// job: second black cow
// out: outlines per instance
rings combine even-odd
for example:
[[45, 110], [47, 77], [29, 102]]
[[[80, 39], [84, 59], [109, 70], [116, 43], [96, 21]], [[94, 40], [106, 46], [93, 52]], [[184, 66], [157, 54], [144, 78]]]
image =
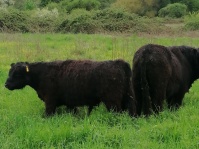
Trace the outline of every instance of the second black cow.
[[62, 105], [66, 105], [70, 109], [76, 108], [78, 106], [89, 106], [89, 113], [92, 109], [94, 105], [95, 106], [102, 102], [104, 103], [108, 110], [112, 109], [118, 112], [123, 111], [129, 111], [130, 116], [134, 116], [136, 113], [134, 100], [133, 96], [134, 96], [130, 79], [131, 75], [131, 70], [129, 64], [122, 60], [109, 61], [105, 61], [99, 62], [87, 60], [67, 60], [65, 61], [43, 62], [30, 63], [24, 62], [19, 62], [15, 64], [11, 64], [11, 68], [9, 72], [9, 76], [5, 84], [5, 85], [9, 90], [20, 89], [28, 85], [34, 89], [37, 93], [40, 99], [42, 99], [45, 103], [46, 111], [46, 115], [50, 115], [54, 114], [57, 107]]
[[166, 99], [169, 109], [177, 109], [182, 103], [183, 98], [185, 94], [189, 89], [194, 81], [199, 78], [199, 49], [191, 47], [183, 46], [179, 46], [167, 47], [159, 45], [149, 44], [142, 47], [135, 53], [133, 63], [133, 75], [132, 80], [135, 91], [135, 98], [137, 101], [137, 114], [140, 115], [143, 111], [143, 114], [148, 115], [153, 112], [157, 113], [162, 110], [163, 106], [163, 101]]

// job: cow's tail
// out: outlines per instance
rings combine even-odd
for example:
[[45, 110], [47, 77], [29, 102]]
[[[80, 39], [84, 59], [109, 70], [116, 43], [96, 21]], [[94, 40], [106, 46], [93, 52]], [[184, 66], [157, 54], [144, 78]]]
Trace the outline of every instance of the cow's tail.
[[126, 110], [128, 110], [130, 116], [134, 117], [137, 116], [136, 109], [136, 103], [135, 99], [134, 92], [131, 80], [131, 69], [129, 64], [127, 63], [125, 63], [124, 70], [125, 70], [126, 82], [126, 92], [124, 96], [123, 104], [123, 108]]
[[142, 108], [143, 114], [147, 116], [151, 114], [151, 107], [152, 109], [151, 100], [149, 88], [149, 83], [147, 79], [147, 66], [145, 61], [143, 60], [141, 63], [141, 77], [140, 75], [141, 81], [141, 89], [142, 99], [138, 99], [142, 101]]

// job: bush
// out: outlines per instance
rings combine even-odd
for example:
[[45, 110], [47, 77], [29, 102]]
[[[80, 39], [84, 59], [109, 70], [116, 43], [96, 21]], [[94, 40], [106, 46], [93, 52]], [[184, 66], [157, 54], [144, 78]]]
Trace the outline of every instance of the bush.
[[135, 14], [131, 14], [125, 11], [116, 9], [103, 9], [105, 10], [96, 11], [96, 12], [93, 17], [93, 19], [99, 21], [97, 22], [101, 23], [103, 30], [110, 32], [114, 31], [115, 32], [127, 32], [131, 30], [136, 31], [143, 31], [143, 25], [141, 22], [141, 17]]
[[67, 33], [65, 32], [78, 33], [89, 33], [87, 34], [106, 32], [149, 32], [152, 28], [156, 29], [160, 26], [157, 20], [153, 21], [145, 17], [141, 17], [135, 14], [131, 14], [121, 10], [110, 9], [106, 9], [95, 11], [88, 11], [84, 9], [75, 9], [69, 14], [60, 15], [57, 9], [48, 10], [47, 8], [39, 9], [28, 11], [20, 11], [16, 9], [11, 9], [7, 10], [6, 8], [0, 8], [0, 30], [4, 32], [40, 32], [44, 33], [49, 32], [60, 32]]
[[97, 22], [92, 19], [92, 14], [89, 12], [83, 9], [75, 9], [77, 10], [73, 10], [70, 15], [66, 17], [66, 18], [61, 24], [58, 28], [58, 31], [64, 32], [81, 33], [87, 33], [91, 34], [92, 33], [96, 33], [99, 29], [100, 31], [100, 26]]
[[37, 0], [19, 0], [15, 1], [15, 2], [13, 6], [15, 8], [21, 10], [32, 10], [37, 8], [39, 4], [39, 1]]
[[89, 11], [94, 9], [98, 9], [100, 5], [99, 1], [95, 0], [73, 0], [69, 1], [67, 0], [63, 0], [65, 1], [61, 1], [59, 4], [59, 6], [63, 9], [64, 9], [68, 12], [70, 13], [72, 10], [77, 9], [85, 9]]
[[184, 4], [188, 7], [188, 11], [193, 12], [198, 11], [199, 9], [199, 0], [174, 0], [176, 1], [172, 0], [171, 2], [175, 2]]
[[144, 16], [153, 17], [157, 15], [158, 3], [158, 1], [156, 0], [116, 0], [116, 2], [111, 6], [117, 8], [122, 8], [129, 12], [130, 13], [135, 13], [141, 16]]
[[44, 8], [45, 9], [38, 9], [34, 11], [33, 12], [31, 16], [31, 22], [29, 26], [29, 31], [32, 32], [52, 32], [56, 31], [57, 26], [60, 24], [59, 15], [58, 10], [56, 9], [49, 10]]
[[25, 12], [13, 9], [0, 9], [0, 27], [1, 31], [14, 32], [28, 32], [29, 30], [27, 25], [29, 22], [29, 15]]
[[189, 15], [185, 17], [185, 29], [188, 30], [199, 30], [199, 13], [191, 13], [193, 14], [189, 14]]
[[165, 7], [159, 10], [158, 15], [161, 17], [166, 17], [175, 18], [179, 18], [185, 16], [187, 11], [187, 6], [183, 4], [177, 3], [173, 3], [175, 4], [169, 4]]

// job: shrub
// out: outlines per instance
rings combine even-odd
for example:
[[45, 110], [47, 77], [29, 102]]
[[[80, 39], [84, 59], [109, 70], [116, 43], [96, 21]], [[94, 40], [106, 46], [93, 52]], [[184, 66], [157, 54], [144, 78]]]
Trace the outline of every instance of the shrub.
[[62, 0], [41, 0], [40, 2], [40, 6], [44, 7], [48, 4], [52, 2], [57, 3], [61, 1]]
[[58, 31], [65, 32], [80, 33], [78, 32], [87, 33], [108, 32], [146, 32], [151, 31], [151, 27], [157, 29], [159, 25], [160, 26], [158, 21], [157, 20], [153, 21], [152, 20], [145, 17], [139, 17], [139, 16], [135, 14], [131, 14], [122, 10], [110, 9], [106, 9], [95, 11], [89, 12], [85, 10], [80, 9], [73, 11], [72, 12], [72, 13], [66, 17], [64, 21], [61, 24], [58, 29]]
[[189, 14], [189, 15], [185, 17], [185, 29], [188, 30], [199, 30], [199, 13], [193, 13]]
[[64, 32], [81, 33], [79, 32], [86, 33], [94, 33], [100, 30], [100, 26], [97, 22], [92, 19], [92, 14], [89, 12], [83, 9], [75, 9], [77, 10], [73, 10], [70, 15], [65, 18], [65, 19], [58, 28], [58, 31]]
[[13, 0], [0, 0], [0, 7], [5, 7], [3, 8], [14, 5], [15, 1]]
[[130, 13], [135, 13], [141, 16], [155, 17], [153, 16], [157, 15], [157, 13], [158, 5], [157, 0], [116, 0], [116, 2], [111, 6], [118, 8], [122, 8], [126, 10]]
[[117, 0], [98, 0], [100, 3], [100, 7], [98, 8], [103, 9], [108, 8], [112, 5], [111, 4], [115, 2]]
[[112, 32], [110, 31], [121, 32], [126, 32], [132, 30], [142, 30], [142, 23], [140, 22], [140, 18], [139, 16], [135, 14], [131, 14], [122, 10], [114, 9], [106, 9], [98, 11], [97, 11], [93, 17], [94, 20], [96, 20], [101, 23], [102, 27], [105, 31]]
[[15, 9], [0, 9], [0, 27], [1, 31], [14, 32], [28, 32], [29, 30], [27, 25], [29, 21], [29, 16], [26, 12], [17, 10]]
[[59, 4], [59, 6], [63, 9], [64, 9], [68, 12], [70, 13], [72, 10], [77, 9], [85, 9], [89, 11], [94, 9], [98, 9], [100, 5], [100, 2], [96, 0], [73, 0], [69, 1], [67, 0], [63, 0], [65, 1], [61, 1]]
[[39, 0], [16, 0], [13, 6], [15, 8], [21, 10], [32, 10], [38, 7], [39, 3]]
[[165, 7], [159, 10], [158, 15], [161, 17], [166, 17], [177, 18], [184, 17], [182, 16], [186, 15], [187, 10], [187, 6], [183, 4], [177, 3], [173, 3], [175, 4], [169, 4]]
[[55, 9], [49, 10], [45, 8], [43, 9], [38, 9], [34, 11], [33, 12], [31, 16], [31, 25], [29, 27], [30, 32], [52, 32], [56, 31], [56, 29], [60, 22], [59, 18], [59, 14], [57, 9]]
[[186, 5], [188, 7], [188, 11], [192, 12], [197, 11], [199, 10], [199, 0], [173, 0], [170, 2], [174, 3], [174, 2], [178, 3], [182, 3]]

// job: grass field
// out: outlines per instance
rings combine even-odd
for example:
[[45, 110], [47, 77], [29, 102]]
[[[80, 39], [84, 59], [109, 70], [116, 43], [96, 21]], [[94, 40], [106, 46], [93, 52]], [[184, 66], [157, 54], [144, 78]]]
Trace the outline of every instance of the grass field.
[[22, 90], [9, 91], [4, 86], [11, 63], [19, 61], [26, 61], [30, 62], [41, 61], [46, 61], [70, 59], [82, 59], [103, 60], [116, 59], [121, 58], [127, 61], [131, 64], [133, 56], [136, 50], [143, 45], [149, 43], [154, 43], [167, 46], [178, 45], [186, 45], [199, 47], [199, 38], [183, 37], [158, 37], [144, 36], [140, 37], [136, 35], [127, 36], [115, 35], [94, 35], [72, 34], [0, 34], [0, 148], [3, 149], [25, 149], [29, 148], [34, 149], [40, 148], [45, 149], [60, 149], [64, 148], [69, 149], [120, 149], [146, 149], [156, 148], [184, 149], [199, 148], [199, 81], [195, 82], [190, 90], [186, 95], [183, 101], [183, 105], [177, 112], [171, 112], [166, 109], [158, 115], [147, 118], [142, 117], [135, 119], [130, 118], [127, 113], [119, 114], [107, 112], [103, 104], [93, 110], [90, 116], [87, 116], [85, 107], [80, 109], [78, 114], [69, 113], [65, 112], [60, 108], [55, 116], [48, 118], [43, 118], [44, 108], [44, 104], [37, 96], [35, 91], [31, 88], [27, 87]]

